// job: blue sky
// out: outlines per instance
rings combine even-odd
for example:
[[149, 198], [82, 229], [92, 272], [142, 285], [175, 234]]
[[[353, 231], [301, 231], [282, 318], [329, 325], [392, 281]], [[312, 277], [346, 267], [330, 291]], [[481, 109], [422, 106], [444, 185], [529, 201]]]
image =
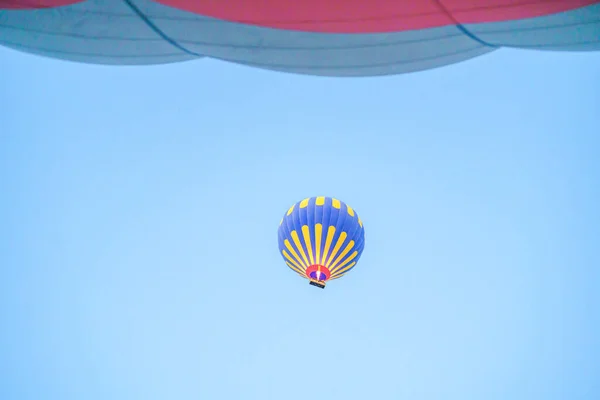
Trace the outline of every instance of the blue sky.
[[[600, 183], [600, 54], [503, 50], [466, 62], [425, 72], [382, 78], [339, 79], [299, 76], [259, 70], [216, 61], [201, 61], [154, 67], [102, 67], [50, 60], [1, 48], [0, 88], [0, 398], [5, 400], [258, 399], [587, 400], [600, 398], [600, 296], [599, 291]], [[277, 226], [283, 214], [296, 200], [315, 195], [334, 196], [352, 205], [366, 225], [366, 247], [358, 266], [349, 274], [319, 291], [287, 268], [277, 250]]]

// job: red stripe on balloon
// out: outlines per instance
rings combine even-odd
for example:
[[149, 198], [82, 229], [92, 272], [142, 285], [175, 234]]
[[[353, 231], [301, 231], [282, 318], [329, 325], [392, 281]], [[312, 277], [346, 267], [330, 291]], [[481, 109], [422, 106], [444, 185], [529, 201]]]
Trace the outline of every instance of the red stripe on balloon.
[[544, 16], [600, 3], [600, 0], [155, 0], [159, 3], [199, 14], [224, 20], [280, 29], [330, 33], [363, 33], [394, 32], [454, 25], [457, 21], [462, 24], [507, 21]]
[[50, 8], [64, 6], [82, 2], [86, 0], [0, 0], [0, 9], [24, 10], [31, 9], [37, 9]]

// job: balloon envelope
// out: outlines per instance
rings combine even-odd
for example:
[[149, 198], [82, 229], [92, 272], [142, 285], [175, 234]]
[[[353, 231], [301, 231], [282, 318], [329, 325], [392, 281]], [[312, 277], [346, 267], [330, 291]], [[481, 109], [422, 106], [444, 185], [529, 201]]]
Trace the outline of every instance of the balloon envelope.
[[329, 197], [311, 197], [303, 200], [293, 205], [282, 218], [278, 231], [279, 243], [279, 250], [287, 266], [304, 278], [324, 282], [341, 277], [354, 268], [364, 250], [364, 229], [363, 224], [355, 211], [345, 203], [337, 199]]
[[114, 1], [92, 0], [0, 0], [0, 45], [45, 56], [87, 63], [129, 65], [170, 63], [209, 57], [266, 69], [313, 75], [340, 76], [367, 76], [397, 74], [429, 69], [463, 61], [505, 47], [528, 49], [565, 51], [591, 51], [600, 49], [600, 0], [279, 0], [134, 0]]

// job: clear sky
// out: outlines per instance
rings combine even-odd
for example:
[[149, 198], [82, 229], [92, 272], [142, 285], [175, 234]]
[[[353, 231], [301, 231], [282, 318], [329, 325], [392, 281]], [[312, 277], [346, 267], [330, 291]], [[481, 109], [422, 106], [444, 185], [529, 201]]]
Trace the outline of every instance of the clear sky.
[[[331, 399], [366, 400], [591, 400], [600, 398], [600, 159], [600, 54], [503, 50], [466, 62], [425, 72], [382, 78], [321, 78], [275, 73], [210, 60], [151, 67], [101, 67], [52, 60], [0, 48], [0, 399], [5, 400], [204, 400], [223, 399], [266, 400]], [[277, 227], [284, 212], [295, 202], [314, 195], [335, 196], [351, 205], [365, 223], [366, 246], [359, 264], [349, 274], [320, 291], [288, 269], [277, 250]]]

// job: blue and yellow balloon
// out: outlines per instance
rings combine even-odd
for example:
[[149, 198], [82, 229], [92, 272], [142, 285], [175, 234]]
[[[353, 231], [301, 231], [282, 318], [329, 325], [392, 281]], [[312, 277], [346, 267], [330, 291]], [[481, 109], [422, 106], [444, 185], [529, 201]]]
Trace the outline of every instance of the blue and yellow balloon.
[[287, 266], [304, 278], [308, 279], [311, 285], [324, 288], [327, 281], [340, 278], [353, 269], [362, 254], [365, 240], [363, 223], [354, 210], [342, 201], [329, 197], [314, 197], [305, 199], [291, 206], [282, 219], [278, 230], [279, 244], [279, 250]]

